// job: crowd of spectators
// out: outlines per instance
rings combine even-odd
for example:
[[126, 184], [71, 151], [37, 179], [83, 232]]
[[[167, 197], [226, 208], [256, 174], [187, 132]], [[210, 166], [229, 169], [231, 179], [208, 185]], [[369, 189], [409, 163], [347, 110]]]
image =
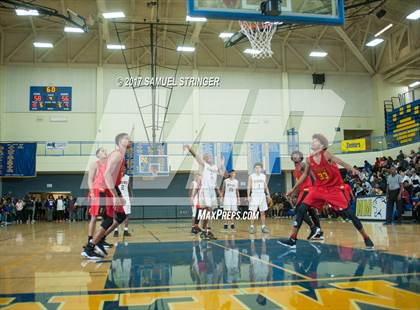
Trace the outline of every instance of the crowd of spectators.
[[355, 167], [361, 171], [360, 177], [347, 175], [346, 180], [352, 187], [355, 197], [378, 196], [389, 196], [388, 181], [393, 172], [399, 175], [403, 188], [401, 195], [397, 199], [397, 207], [403, 212], [406, 210], [412, 210], [413, 217], [416, 221], [420, 221], [420, 146], [417, 151], [411, 150], [409, 154], [405, 154], [401, 150], [396, 158], [388, 157], [383, 157], [377, 158], [373, 164], [365, 160], [363, 168]]
[[22, 223], [32, 224], [38, 221], [58, 222], [73, 221], [83, 221], [88, 219], [87, 212], [87, 207], [77, 203], [77, 198], [70, 196], [57, 196], [55, 199], [53, 195], [49, 195], [46, 199], [43, 199], [27, 196], [21, 198], [6, 196], [0, 198], [0, 225], [17, 224], [24, 224]]

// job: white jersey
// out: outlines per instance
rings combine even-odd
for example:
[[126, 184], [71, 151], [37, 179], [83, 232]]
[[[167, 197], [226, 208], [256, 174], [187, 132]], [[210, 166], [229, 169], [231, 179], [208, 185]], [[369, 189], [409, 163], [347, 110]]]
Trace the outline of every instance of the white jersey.
[[191, 184], [191, 188], [192, 192], [196, 191], [195, 192], [193, 196], [193, 204], [195, 207], [198, 203], [199, 186], [198, 182], [194, 181], [192, 181]]
[[123, 198], [124, 198], [125, 202], [126, 205], [130, 205], [130, 199], [129, 201], [130, 196], [128, 188], [129, 188], [129, 178], [131, 178], [127, 175], [125, 173], [123, 177], [122, 177], [120, 185], [118, 187], [120, 191]]
[[261, 173], [258, 175], [255, 173], [254, 173], [250, 175], [252, 184], [251, 189], [251, 194], [264, 194], [265, 190], [266, 181], [266, 177], [265, 174]]
[[202, 169], [202, 188], [211, 189], [215, 189], [217, 180], [218, 169], [217, 165], [213, 164], [214, 165], [209, 165], [208, 163], [204, 163], [204, 165]]
[[224, 185], [223, 183], [224, 189], [224, 195], [225, 199], [234, 200], [238, 199], [237, 198], [237, 190], [239, 186], [239, 183], [237, 179], [231, 179], [229, 178], [224, 180]]

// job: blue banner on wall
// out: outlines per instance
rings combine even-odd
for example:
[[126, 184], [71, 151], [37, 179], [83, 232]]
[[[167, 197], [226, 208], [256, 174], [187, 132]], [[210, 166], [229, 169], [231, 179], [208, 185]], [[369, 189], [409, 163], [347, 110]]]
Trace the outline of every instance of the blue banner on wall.
[[249, 145], [248, 164], [248, 169], [250, 172], [253, 171], [254, 168], [254, 164], [258, 162], [261, 163], [263, 163], [263, 144], [261, 143], [250, 143]]
[[231, 171], [233, 168], [233, 155], [232, 157], [233, 149], [233, 143], [221, 143], [220, 146], [221, 154], [221, 158], [224, 158], [225, 162], [225, 167], [227, 172]]
[[0, 143], [0, 176], [5, 177], [32, 177], [36, 175], [36, 143]]
[[271, 173], [272, 174], [280, 174], [281, 172], [280, 152], [280, 144], [278, 143], [269, 143], [269, 151], [268, 155], [269, 159], [269, 166], [267, 170], [267, 172]]
[[30, 86], [29, 107], [29, 111], [72, 111], [72, 87], [54, 86]]
[[133, 146], [132, 163], [132, 167], [131, 171], [132, 175], [141, 176], [165, 176], [169, 175], [169, 165], [167, 153], [167, 143], [157, 143], [155, 153], [152, 145], [148, 143], [134, 143]]
[[202, 155], [206, 154], [210, 154], [212, 156], [213, 162], [216, 162], [216, 144], [214, 143], [201, 143], [201, 153]]

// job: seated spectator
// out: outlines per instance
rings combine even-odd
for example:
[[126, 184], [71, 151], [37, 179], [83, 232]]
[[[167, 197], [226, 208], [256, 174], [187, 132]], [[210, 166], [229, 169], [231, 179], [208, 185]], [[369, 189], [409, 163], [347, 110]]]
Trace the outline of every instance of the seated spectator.
[[413, 206], [412, 211], [412, 215], [415, 222], [419, 223], [420, 221], [420, 192], [413, 198], [412, 203]]
[[375, 184], [375, 185], [372, 191], [372, 195], [378, 196], [382, 196], [383, 194], [384, 193], [379, 184]]
[[419, 191], [420, 193], [420, 178], [416, 171], [417, 170], [413, 170], [411, 177], [411, 183], [413, 187], [413, 195], [416, 195]]
[[373, 168], [371, 164], [366, 160], [364, 162], [364, 170], [369, 174], [371, 173]]
[[399, 161], [403, 160], [405, 157], [405, 155], [402, 150], [400, 150], [398, 155], [397, 158]]

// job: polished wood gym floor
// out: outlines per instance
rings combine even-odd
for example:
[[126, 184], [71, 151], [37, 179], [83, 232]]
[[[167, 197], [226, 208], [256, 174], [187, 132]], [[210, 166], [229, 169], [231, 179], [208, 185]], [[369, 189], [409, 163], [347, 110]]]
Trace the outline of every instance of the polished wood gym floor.
[[365, 222], [364, 226], [375, 244], [375, 251], [364, 250], [364, 242], [350, 223], [335, 221], [322, 221], [325, 242], [309, 242], [305, 240], [308, 232], [305, 226], [301, 231], [296, 250], [290, 250], [276, 242], [277, 237], [287, 237], [291, 224], [291, 219], [269, 219], [270, 234], [262, 236], [257, 225], [257, 232], [252, 238], [248, 231], [249, 225], [244, 222], [237, 224], [237, 233], [221, 233], [222, 223], [216, 221], [212, 226], [218, 241], [203, 242], [190, 234], [190, 220], [133, 221], [130, 225], [131, 238], [109, 236], [107, 241], [117, 244], [103, 261], [90, 262], [79, 255], [86, 240], [87, 222], [43, 223], [12, 225], [0, 228], [0, 307], [10, 309], [109, 309], [133, 307], [140, 309], [272, 309], [288, 308], [307, 309], [333, 308], [338, 309], [391, 308], [420, 309], [420, 225], [407, 223], [402, 225], [383, 226], [380, 222]]

